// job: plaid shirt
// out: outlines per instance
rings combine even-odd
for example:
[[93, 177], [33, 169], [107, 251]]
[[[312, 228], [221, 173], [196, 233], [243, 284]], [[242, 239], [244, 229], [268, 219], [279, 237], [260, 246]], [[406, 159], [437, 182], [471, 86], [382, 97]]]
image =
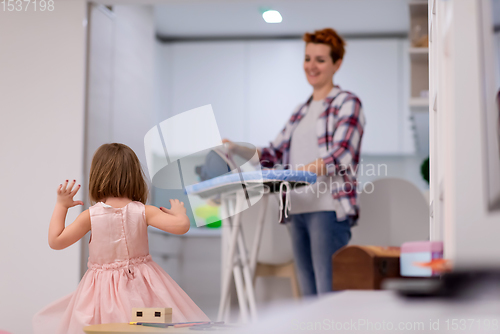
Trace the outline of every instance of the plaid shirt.
[[[332, 177], [330, 188], [333, 198], [339, 200], [346, 214], [351, 217], [354, 226], [359, 215], [359, 208], [357, 202], [357, 185], [356, 176], [359, 160], [361, 141], [365, 124], [365, 119], [360, 100], [354, 94], [341, 90], [340, 86], [335, 86], [324, 100], [325, 110], [319, 117], [316, 124], [316, 131], [320, 156], [327, 167], [327, 175]], [[283, 165], [285, 169], [290, 168], [289, 161], [291, 138], [294, 130], [306, 113], [312, 99], [312, 95], [307, 102], [299, 106], [294, 112], [284, 128], [274, 141], [270, 143], [269, 147], [261, 149], [261, 165], [266, 168], [272, 168], [276, 165]]]

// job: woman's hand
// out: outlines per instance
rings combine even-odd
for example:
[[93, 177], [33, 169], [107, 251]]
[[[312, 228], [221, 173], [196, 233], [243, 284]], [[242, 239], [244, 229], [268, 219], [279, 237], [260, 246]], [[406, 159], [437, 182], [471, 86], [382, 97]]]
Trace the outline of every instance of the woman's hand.
[[81, 201], [74, 201], [73, 198], [81, 187], [81, 185], [78, 185], [75, 187], [76, 180], [73, 180], [68, 186], [68, 179], [63, 183], [65, 184], [60, 184], [57, 189], [57, 202], [56, 204], [68, 209], [74, 206], [79, 205], [85, 204]]
[[166, 213], [169, 214], [176, 216], [186, 215], [186, 208], [184, 207], [184, 203], [179, 201], [178, 199], [171, 199], [170, 201], [171, 207], [172, 208], [168, 209], [164, 207], [160, 207], [160, 211], [161, 210]]
[[318, 158], [318, 159], [304, 166], [300, 167], [299, 166], [296, 170], [300, 171], [304, 171], [311, 172], [317, 174], [317, 176], [320, 176], [327, 175], [327, 167], [324, 162], [322, 158]]
[[255, 151], [257, 151], [258, 156], [260, 159], [261, 153], [259, 149], [256, 150], [240, 145], [237, 144], [228, 139], [222, 139], [222, 141], [225, 145], [228, 151], [228, 153], [238, 155], [243, 158], [249, 160], [255, 155]]
[[237, 154], [237, 150], [239, 145], [235, 144], [235, 143], [228, 139], [224, 138], [222, 141], [225, 145], [225, 146], [228, 151], [228, 153], [233, 154]]

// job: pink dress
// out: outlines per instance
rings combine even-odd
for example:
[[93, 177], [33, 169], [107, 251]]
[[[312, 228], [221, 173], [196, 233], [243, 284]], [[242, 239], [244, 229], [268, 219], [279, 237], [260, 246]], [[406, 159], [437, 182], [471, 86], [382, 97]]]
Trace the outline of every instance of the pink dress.
[[35, 334], [83, 334], [83, 326], [105, 323], [123, 323], [131, 321], [132, 307], [171, 307], [173, 322], [200, 321], [209, 321], [204, 313], [166, 272], [152, 260], [149, 254], [147, 227], [145, 216], [145, 206], [139, 202], [131, 202], [122, 208], [114, 208], [100, 202], [89, 208], [91, 223], [91, 240], [89, 246], [88, 270], [82, 279], [75, 292], [47, 306], [34, 316], [33, 325]]

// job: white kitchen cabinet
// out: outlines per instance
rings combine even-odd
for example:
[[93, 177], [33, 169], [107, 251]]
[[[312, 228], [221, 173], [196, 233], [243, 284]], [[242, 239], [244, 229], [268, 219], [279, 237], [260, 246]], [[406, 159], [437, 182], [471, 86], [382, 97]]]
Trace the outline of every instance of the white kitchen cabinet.
[[303, 69], [303, 64], [305, 43], [300, 40], [269, 40], [267, 41], [254, 41], [248, 42], [248, 106], [249, 120], [247, 124], [250, 143], [257, 146], [268, 146], [270, 141], [274, 139], [283, 128], [296, 106], [306, 100], [313, 91], [307, 82]]
[[[169, 110], [166, 114], [170, 116], [207, 104], [212, 104], [221, 136], [237, 141], [245, 141], [257, 146], [267, 146], [282, 129], [293, 111], [299, 104], [305, 102], [312, 92], [303, 71], [304, 42], [300, 40], [262, 40], [258, 41], [235, 41], [185, 42], [169, 44], [170, 80], [170, 100], [164, 108]], [[415, 150], [409, 118], [408, 96], [409, 84], [408, 76], [409, 66], [405, 61], [407, 40], [399, 38], [355, 39], [347, 41], [346, 54], [341, 68], [334, 78], [335, 84], [356, 94], [361, 99], [367, 122], [362, 144], [362, 153], [370, 155], [400, 155], [413, 154]]]
[[185, 42], [171, 44], [171, 79], [171, 105], [168, 115], [172, 116], [204, 105], [211, 104], [215, 115], [221, 137], [226, 137], [236, 141], [244, 141], [245, 125], [245, 110], [247, 101], [246, 88], [246, 46], [244, 42]]
[[341, 88], [352, 92], [360, 98], [367, 121], [362, 143], [362, 154], [385, 155], [400, 154], [404, 152], [403, 139], [403, 132], [411, 130], [408, 123], [403, 121], [408, 108], [403, 102], [404, 95], [403, 64], [403, 43], [403, 39], [371, 39], [369, 40], [354, 40], [348, 41], [345, 57], [341, 68], [334, 78], [336, 84], [340, 84]]
[[[341, 68], [334, 78], [334, 83], [358, 96], [362, 103], [367, 122], [362, 144], [362, 154], [381, 155], [412, 154], [415, 146], [408, 144], [408, 133], [411, 133], [411, 125], [408, 121], [409, 109], [405, 100], [405, 88], [408, 84], [404, 71], [408, 70], [403, 63], [405, 41], [401, 39], [348, 40], [344, 61]], [[249, 43], [248, 55], [249, 59], [249, 81], [248, 94], [250, 122], [249, 141], [258, 146], [267, 145], [281, 130], [297, 105], [306, 101], [312, 92], [303, 72], [304, 43], [300, 41], [254, 41]]]
[[179, 237], [175, 235], [171, 235], [167, 233], [151, 227], [148, 231], [149, 250], [153, 260], [174, 279], [177, 283], [181, 275], [180, 270], [180, 257], [181, 241]]

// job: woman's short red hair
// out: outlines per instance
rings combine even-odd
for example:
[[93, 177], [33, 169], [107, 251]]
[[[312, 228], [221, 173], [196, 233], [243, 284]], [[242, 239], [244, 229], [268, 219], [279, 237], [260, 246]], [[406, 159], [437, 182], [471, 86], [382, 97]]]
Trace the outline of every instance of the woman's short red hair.
[[317, 30], [313, 33], [304, 33], [303, 39], [306, 43], [325, 44], [330, 46], [331, 50], [330, 54], [332, 59], [334, 63], [338, 60], [343, 58], [345, 51], [344, 47], [346, 44], [343, 38], [338, 35], [336, 31], [330, 28], [326, 28], [321, 30]]

